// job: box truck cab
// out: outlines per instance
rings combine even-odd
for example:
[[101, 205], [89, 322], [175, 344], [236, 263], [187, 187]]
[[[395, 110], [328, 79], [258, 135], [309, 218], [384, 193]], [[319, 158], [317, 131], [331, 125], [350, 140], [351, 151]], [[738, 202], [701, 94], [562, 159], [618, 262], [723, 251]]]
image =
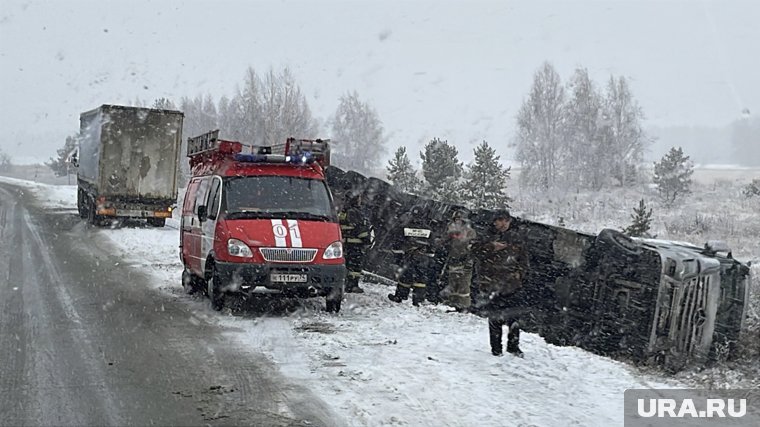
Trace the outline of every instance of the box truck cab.
[[346, 273], [340, 230], [331, 194], [325, 179], [323, 167], [329, 165], [329, 142], [325, 140], [299, 140], [291, 138], [278, 146], [256, 146], [218, 139], [218, 130], [188, 139], [188, 152], [192, 173], [182, 208], [180, 252], [184, 267], [183, 285], [187, 291], [202, 289], [207, 292], [214, 309], [222, 309], [226, 295], [239, 294], [250, 296], [255, 292], [277, 292], [295, 296], [325, 296], [327, 312], [339, 312], [342, 300]]

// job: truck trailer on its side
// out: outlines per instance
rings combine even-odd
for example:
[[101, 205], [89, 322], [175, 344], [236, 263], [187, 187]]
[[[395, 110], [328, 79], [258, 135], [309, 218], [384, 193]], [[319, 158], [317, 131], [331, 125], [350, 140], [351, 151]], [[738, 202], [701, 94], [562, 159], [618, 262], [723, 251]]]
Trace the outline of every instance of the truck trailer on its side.
[[97, 109], [80, 114], [79, 152], [77, 157], [78, 173], [77, 205], [80, 216], [97, 225], [109, 219], [132, 218], [146, 218], [149, 225], [161, 227], [170, 215], [176, 203], [182, 126], [184, 115], [179, 111], [109, 105], [103, 105]]

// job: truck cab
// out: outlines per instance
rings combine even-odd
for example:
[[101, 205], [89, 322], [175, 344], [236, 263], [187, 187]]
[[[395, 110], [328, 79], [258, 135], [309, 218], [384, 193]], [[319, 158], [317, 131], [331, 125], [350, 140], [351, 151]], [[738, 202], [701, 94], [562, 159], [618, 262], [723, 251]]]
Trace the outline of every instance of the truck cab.
[[209, 294], [214, 310], [222, 309], [226, 295], [241, 294], [249, 296], [256, 292], [280, 293], [295, 296], [325, 296], [327, 312], [338, 312], [342, 301], [346, 272], [340, 229], [331, 194], [325, 179], [323, 167], [329, 166], [329, 140], [299, 140], [292, 138], [277, 146], [257, 146], [219, 139], [217, 130], [188, 139], [188, 153], [192, 172], [182, 209], [180, 240], [180, 254], [184, 266], [183, 284], [188, 291], [203, 289]]

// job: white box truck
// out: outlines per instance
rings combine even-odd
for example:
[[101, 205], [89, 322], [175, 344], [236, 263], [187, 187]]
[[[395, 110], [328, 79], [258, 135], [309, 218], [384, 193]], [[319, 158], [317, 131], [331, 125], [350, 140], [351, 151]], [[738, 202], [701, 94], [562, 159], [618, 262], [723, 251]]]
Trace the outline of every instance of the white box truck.
[[92, 224], [99, 225], [109, 219], [132, 218], [146, 218], [149, 225], [161, 227], [170, 216], [177, 200], [181, 136], [184, 114], [179, 111], [109, 105], [103, 105], [99, 108], [80, 114], [79, 150], [76, 160], [78, 168], [78, 197], [77, 204], [80, 216]]

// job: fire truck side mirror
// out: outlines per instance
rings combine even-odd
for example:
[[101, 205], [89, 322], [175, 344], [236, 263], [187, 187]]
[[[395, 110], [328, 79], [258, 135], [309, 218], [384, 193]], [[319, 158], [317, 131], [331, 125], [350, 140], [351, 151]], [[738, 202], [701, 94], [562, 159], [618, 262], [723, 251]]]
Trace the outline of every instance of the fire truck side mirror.
[[203, 205], [199, 205], [198, 208], [198, 218], [200, 222], [202, 222], [206, 221], [208, 217], [207, 206]]

